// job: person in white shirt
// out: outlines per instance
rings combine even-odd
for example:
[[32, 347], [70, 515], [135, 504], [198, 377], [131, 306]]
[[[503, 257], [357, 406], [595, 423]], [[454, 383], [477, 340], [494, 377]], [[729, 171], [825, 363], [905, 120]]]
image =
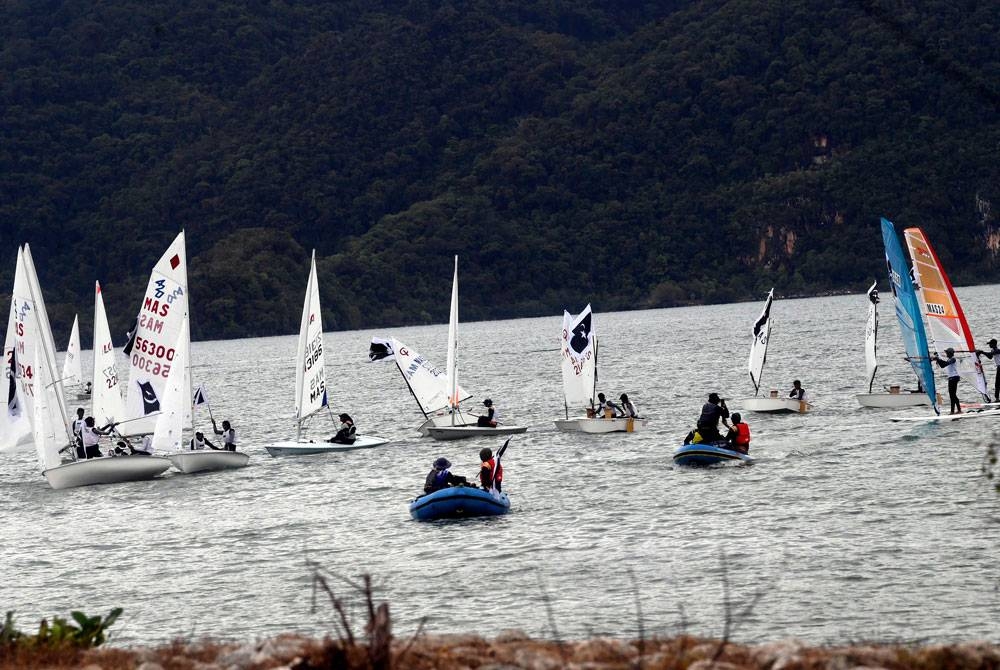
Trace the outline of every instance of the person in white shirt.
[[195, 433], [194, 437], [190, 440], [189, 444], [190, 450], [203, 450], [207, 447], [216, 450], [222, 450], [213, 444], [206, 438], [205, 438], [203, 433], [199, 431]]
[[82, 457], [86, 459], [93, 458], [102, 457], [103, 453], [100, 451], [99, 442], [100, 437], [108, 435], [110, 431], [106, 431], [95, 427], [95, 421], [93, 417], [86, 417], [84, 425], [81, 431], [81, 437], [83, 452]]
[[621, 406], [623, 415], [627, 418], [640, 418], [638, 414], [637, 409], [634, 404], [628, 398], [627, 394], [623, 393], [620, 397]]
[[213, 418], [212, 422], [214, 434], [222, 436], [223, 450], [232, 451], [236, 451], [236, 446], [237, 440], [235, 431], [228, 420], [222, 420], [222, 430], [219, 430]]
[[86, 411], [82, 408], [78, 408], [77, 413], [77, 419], [73, 420], [72, 427], [73, 433], [75, 438], [77, 454], [77, 458], [86, 458], [85, 452], [83, 447], [82, 432], [85, 425], [84, 412]]

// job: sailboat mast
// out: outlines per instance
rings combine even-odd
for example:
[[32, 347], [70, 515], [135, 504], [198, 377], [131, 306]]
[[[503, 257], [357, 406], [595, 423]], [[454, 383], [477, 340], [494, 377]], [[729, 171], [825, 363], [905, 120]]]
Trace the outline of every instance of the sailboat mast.
[[458, 256], [454, 255], [454, 271], [450, 310], [447, 367], [449, 394], [449, 406], [451, 410], [451, 424], [455, 426], [455, 416], [459, 408], [457, 376], [457, 337], [458, 315]]

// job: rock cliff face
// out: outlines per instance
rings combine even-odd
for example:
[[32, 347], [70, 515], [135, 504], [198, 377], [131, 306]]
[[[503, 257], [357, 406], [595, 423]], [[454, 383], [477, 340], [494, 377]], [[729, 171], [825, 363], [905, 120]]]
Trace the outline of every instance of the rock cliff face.
[[[532, 639], [518, 631], [504, 631], [492, 640], [473, 635], [428, 635], [393, 642], [388, 654], [375, 653], [368, 645], [285, 635], [251, 643], [219, 642], [215, 641], [177, 642], [167, 646], [91, 651], [63, 662], [48, 659], [47, 668], [82, 667], [86, 670], [111, 670], [117, 668], [136, 668], [140, 670], [308, 670], [324, 668], [352, 669], [447, 670], [478, 668], [493, 670], [623, 670], [637, 668], [656, 670], [993, 670], [1000, 668], [1000, 646], [984, 641], [934, 645], [868, 644], [817, 647], [794, 639], [757, 644], [738, 644], [687, 636], [667, 639], [627, 640], [608, 638], [556, 642]], [[24, 667], [11, 664], [0, 657], [0, 668]]]

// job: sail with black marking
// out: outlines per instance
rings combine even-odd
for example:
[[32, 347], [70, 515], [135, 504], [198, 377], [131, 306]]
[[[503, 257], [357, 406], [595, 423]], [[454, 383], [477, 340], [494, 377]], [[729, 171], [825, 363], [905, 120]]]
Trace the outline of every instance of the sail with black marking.
[[562, 358], [562, 371], [565, 406], [568, 418], [571, 409], [580, 411], [594, 408], [595, 399], [597, 348], [597, 340], [593, 325], [593, 316], [590, 304], [575, 318], [568, 311], [564, 311], [560, 342]]
[[749, 357], [748, 370], [751, 381], [754, 386], [756, 396], [759, 390], [762, 371], [766, 361], [766, 355], [771, 327], [770, 312], [773, 300], [773, 287], [767, 297], [761, 314], [755, 322], [752, 331], [753, 338]]
[[867, 293], [869, 304], [868, 317], [865, 332], [865, 356], [866, 372], [869, 379], [869, 393], [873, 393], [873, 385], [878, 366], [877, 355], [878, 317], [877, 305], [879, 301], [879, 297], [877, 289], [877, 282], [873, 282]]

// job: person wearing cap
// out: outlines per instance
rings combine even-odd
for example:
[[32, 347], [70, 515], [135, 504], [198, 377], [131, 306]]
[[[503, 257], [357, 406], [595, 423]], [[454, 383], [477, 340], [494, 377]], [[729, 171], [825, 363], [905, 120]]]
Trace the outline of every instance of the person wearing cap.
[[787, 396], [790, 398], [797, 399], [804, 402], [808, 402], [806, 395], [806, 391], [802, 388], [801, 381], [797, 379], [793, 381], [793, 387]]
[[640, 418], [634, 403], [631, 402], [626, 393], [621, 393], [620, 398], [622, 415], [627, 418]]
[[480, 477], [480, 482], [483, 489], [487, 491], [494, 489], [499, 493], [502, 489], [503, 470], [501, 465], [495, 461], [492, 451], [488, 448], [483, 448], [479, 454], [481, 462]]
[[998, 342], [995, 337], [986, 343], [990, 347], [990, 351], [976, 350], [976, 354], [984, 355], [993, 361], [996, 367], [996, 372], [994, 388], [994, 402], [1000, 402], [1000, 349], [998, 349]]
[[487, 398], [483, 401], [483, 405], [487, 408], [488, 414], [478, 416], [477, 421], [477, 427], [497, 427], [496, 413], [491, 398]]
[[614, 418], [622, 416], [622, 409], [611, 401], [606, 399], [605, 393], [598, 393], [597, 397], [598, 401], [595, 411], [598, 418]]
[[452, 486], [466, 485], [468, 480], [464, 477], [455, 475], [450, 472], [451, 463], [445, 457], [440, 457], [434, 461], [432, 469], [428, 474], [425, 480], [424, 492], [429, 493]]
[[331, 443], [352, 444], [356, 441], [356, 428], [352, 418], [347, 413], [341, 413], [338, 418], [341, 422], [341, 426], [335, 435], [327, 441]]
[[961, 405], [957, 393], [957, 388], [960, 377], [958, 370], [957, 362], [953, 348], [950, 347], [945, 349], [946, 358], [942, 360], [935, 351], [932, 359], [941, 367], [946, 369], [946, 373], [948, 377], [948, 386], [950, 405], [950, 414], [956, 414], [961, 413]]
[[718, 429], [720, 419], [728, 428], [727, 420], [730, 414], [725, 402], [715, 391], [708, 395], [708, 401], [703, 405], [701, 414], [697, 422], [697, 432], [700, 436], [702, 442], [715, 442], [724, 440]]
[[750, 441], [750, 430], [748, 424], [742, 421], [741, 413], [736, 412], [732, 413], [732, 424], [725, 438], [729, 443], [731, 449], [744, 454], [748, 454]]

